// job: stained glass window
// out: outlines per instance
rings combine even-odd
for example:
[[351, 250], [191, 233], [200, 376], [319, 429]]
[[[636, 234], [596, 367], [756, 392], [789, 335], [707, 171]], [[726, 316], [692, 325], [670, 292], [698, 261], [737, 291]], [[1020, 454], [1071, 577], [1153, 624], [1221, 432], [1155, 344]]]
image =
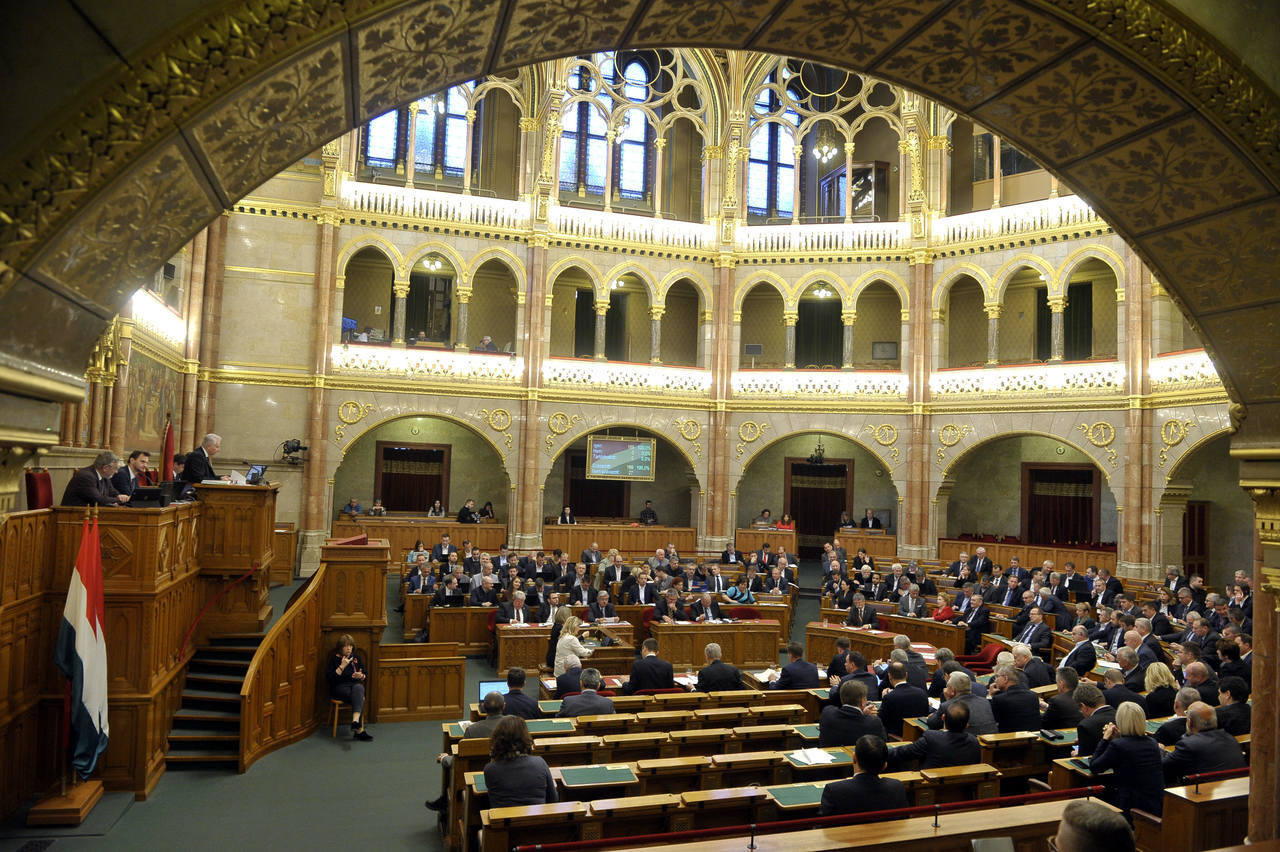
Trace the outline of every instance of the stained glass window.
[[747, 194], [748, 212], [753, 215], [762, 216], [790, 217], [795, 209], [795, 128], [800, 121], [796, 110], [788, 109], [782, 113], [782, 123], [776, 121], [762, 122], [759, 117], [775, 114], [780, 105], [777, 94], [771, 89], [764, 89], [755, 99], [754, 117], [751, 122], [747, 176]]

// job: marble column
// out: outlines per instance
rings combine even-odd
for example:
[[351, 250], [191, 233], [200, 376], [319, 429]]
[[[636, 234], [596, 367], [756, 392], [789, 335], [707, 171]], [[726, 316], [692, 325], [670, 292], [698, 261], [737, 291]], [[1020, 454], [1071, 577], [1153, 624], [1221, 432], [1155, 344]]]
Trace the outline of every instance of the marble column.
[[[528, 250], [526, 279], [522, 284], [526, 321], [523, 386], [529, 391], [519, 405], [519, 464], [511, 466], [517, 470], [534, 471], [543, 448], [540, 441], [549, 433], [543, 424], [538, 392], [541, 381], [541, 366], [549, 349], [549, 322], [548, 285], [546, 278], [548, 249], [545, 234], [535, 234]], [[508, 538], [521, 551], [539, 547], [541, 543], [542, 519], [542, 479], [538, 475], [512, 476], [514, 504]]]
[[402, 346], [405, 342], [407, 301], [410, 286], [410, 281], [402, 279], [396, 279], [393, 284], [393, 344]]
[[1153, 561], [1157, 572], [1162, 576], [1161, 567], [1167, 565], [1181, 565], [1183, 555], [1182, 538], [1183, 524], [1187, 505], [1193, 488], [1189, 485], [1167, 485], [1159, 504], [1154, 510], [1156, 540], [1153, 547]]
[[[320, 549], [329, 528], [329, 500], [327, 450], [329, 435], [328, 389], [321, 383], [316, 383], [308, 391], [307, 431], [307, 457], [303, 473], [304, 484], [299, 541], [299, 571], [304, 577], [312, 574], [319, 567]], [[333, 307], [337, 287], [338, 217], [335, 212], [326, 211], [318, 216], [314, 278], [314, 311], [312, 317], [312, 344], [309, 368], [314, 375], [323, 376], [327, 371], [329, 348], [333, 324]]]
[[856, 312], [850, 311], [841, 313], [841, 318], [843, 329], [842, 354], [842, 360], [841, 369], [846, 370], [853, 370], [854, 348], [854, 325], [856, 321]]
[[102, 416], [105, 394], [103, 384], [99, 377], [95, 376], [89, 382], [89, 428], [88, 447], [99, 448], [103, 446], [103, 428], [104, 422]]
[[208, 229], [204, 229], [192, 239], [192, 261], [188, 268], [189, 275], [186, 296], [185, 315], [186, 319], [185, 362], [181, 406], [181, 410], [173, 413], [175, 417], [175, 451], [183, 453], [195, 447], [196, 441], [195, 435], [199, 360], [203, 313], [201, 309], [203, 301], [208, 243]]
[[611, 211], [614, 178], [613, 171], [613, 156], [616, 133], [610, 128], [605, 134], [605, 153], [603, 199], [603, 211], [607, 213]]
[[655, 158], [654, 179], [653, 197], [652, 195], [654, 218], [662, 218], [664, 184], [663, 178], [664, 160], [664, 151], [667, 140], [660, 136], [654, 139]]
[[[905, 433], [900, 435], [897, 442], [905, 457], [906, 471], [905, 494], [899, 492], [898, 550], [903, 556], [927, 557], [936, 555], [937, 537], [930, 534], [934, 527], [929, 518], [933, 507], [931, 489], [931, 468], [934, 446], [932, 415], [925, 413], [930, 400], [928, 377], [936, 367], [934, 350], [929, 338], [941, 339], [936, 327], [942, 324], [923, 309], [916, 309], [917, 316], [911, 324], [912, 333], [910, 351], [903, 363], [903, 369], [910, 377], [909, 400], [913, 409]], [[918, 262], [911, 265], [910, 305], [924, 306], [929, 305], [934, 283], [934, 267], [932, 262]]]
[[407, 152], [405, 166], [405, 187], [413, 190], [414, 184], [416, 161], [416, 144], [417, 122], [420, 106], [418, 101], [414, 101], [409, 104], [408, 109], [409, 122], [407, 144]]
[[602, 361], [607, 359], [606, 350], [606, 319], [609, 306], [609, 301], [599, 302], [598, 300], [595, 304], [596, 321], [594, 339], [594, 351], [593, 356], [595, 360]]
[[131, 327], [122, 327], [117, 345], [114, 381], [111, 398], [108, 446], [122, 458], [126, 458], [131, 448], [125, 446], [126, 415], [130, 384], [129, 362], [131, 353]]
[[[206, 369], [216, 368], [219, 356], [222, 290], [227, 229], [230, 214], [225, 213], [208, 226], [208, 244], [201, 326], [199, 353], [200, 366]], [[215, 431], [215, 420], [217, 387], [215, 383], [200, 379], [197, 383], [196, 415], [194, 433], [195, 439], [190, 447], [183, 447], [184, 452], [195, 448], [204, 435]]]
[[855, 146], [854, 142], [846, 142], [844, 146], [845, 154], [845, 175], [844, 220], [846, 224], [851, 223], [854, 209], [853, 202], [852, 169]]
[[653, 306], [650, 308], [651, 324], [650, 355], [650, 362], [654, 364], [661, 364], [661, 323], [665, 310], [665, 306]]
[[785, 345], [785, 362], [784, 369], [793, 370], [796, 368], [795, 360], [796, 340], [796, 326], [798, 317], [795, 312], [784, 312], [783, 317], [785, 325], [786, 342]]
[[[793, 147], [793, 162], [795, 166], [793, 173], [792, 225], [798, 225], [801, 212], [801, 165], [804, 149], [802, 145], [798, 144]], [[744, 207], [746, 206], [744, 195]]]
[[463, 193], [469, 195], [471, 191], [473, 164], [474, 130], [477, 113], [474, 109], [468, 109], [465, 114], [467, 124], [466, 145], [463, 178]]
[[1248, 838], [1254, 843], [1280, 838], [1280, 785], [1277, 780], [1276, 764], [1280, 757], [1280, 668], [1280, 460], [1280, 448], [1255, 446], [1240, 447], [1233, 441], [1232, 455], [1240, 458], [1241, 483], [1255, 503], [1255, 539], [1253, 639], [1253, 719], [1251, 731], [1251, 761]]
[[986, 366], [991, 367], [999, 366], [999, 325], [1002, 309], [1000, 305], [985, 305], [984, 309], [988, 318], [988, 327], [987, 331], [988, 347]]
[[1001, 207], [1002, 177], [1001, 158], [1000, 154], [1001, 140], [998, 135], [993, 134], [992, 149], [992, 201], [991, 208], [995, 209]]
[[1051, 312], [1051, 349], [1050, 362], [1060, 362], [1064, 360], [1065, 339], [1064, 320], [1064, 313], [1066, 305], [1066, 297], [1056, 297], [1048, 301]]
[[454, 349], [464, 351], [469, 348], [467, 343], [469, 328], [469, 302], [471, 295], [471, 287], [459, 287], [456, 291], [456, 298], [458, 302], [457, 324], [455, 332], [455, 338]]

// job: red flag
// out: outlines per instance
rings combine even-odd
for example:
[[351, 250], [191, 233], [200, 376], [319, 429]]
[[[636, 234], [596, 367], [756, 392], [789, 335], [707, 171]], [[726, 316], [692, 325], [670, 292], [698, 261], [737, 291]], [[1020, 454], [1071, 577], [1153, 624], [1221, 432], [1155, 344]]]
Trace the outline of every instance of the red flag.
[[95, 519], [92, 523], [85, 521], [78, 556], [70, 578], [66, 602], [55, 651], [55, 664], [70, 680], [68, 728], [73, 765], [82, 778], [88, 778], [107, 745], [109, 732], [107, 659], [103, 627], [105, 616], [103, 581], [98, 523]]
[[174, 438], [171, 418], [166, 418], [165, 436], [162, 449], [161, 469], [162, 473], [161, 481], [168, 482], [174, 479]]

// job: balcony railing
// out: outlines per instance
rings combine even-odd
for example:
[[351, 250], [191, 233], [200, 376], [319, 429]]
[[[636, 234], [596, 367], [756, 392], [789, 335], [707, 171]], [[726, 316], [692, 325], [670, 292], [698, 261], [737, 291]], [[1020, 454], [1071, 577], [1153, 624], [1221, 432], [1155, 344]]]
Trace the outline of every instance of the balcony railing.
[[553, 232], [569, 237], [590, 241], [634, 243], [707, 251], [715, 248], [715, 229], [708, 225], [625, 214], [611, 213], [560, 206], [553, 209], [550, 224]]
[[1151, 382], [1151, 389], [1155, 392], [1164, 392], [1205, 389], [1222, 389], [1222, 382], [1210, 358], [1203, 350], [1192, 350], [1152, 358], [1149, 363], [1148, 372]]
[[413, 218], [517, 230], [529, 226], [529, 206], [526, 202], [436, 191], [373, 184], [348, 180], [341, 185], [343, 206], [352, 211], [403, 218]]
[[780, 253], [860, 253], [902, 250], [909, 244], [908, 223], [902, 222], [881, 223], [751, 226], [738, 229], [736, 233], [737, 248], [743, 252]]
[[1087, 225], [1098, 228], [1106, 227], [1105, 222], [1078, 196], [1066, 196], [990, 210], [978, 211], [939, 219], [934, 227], [934, 242], [938, 244], [965, 243], [1075, 226]]
[[931, 374], [929, 382], [931, 394], [936, 398], [971, 396], [1000, 396], [1024, 394], [1042, 394], [1062, 396], [1099, 395], [1121, 394], [1125, 391], [1126, 368], [1123, 363], [1116, 361], [1025, 365], [979, 369], [945, 370]]
[[905, 399], [909, 384], [906, 373], [885, 371], [878, 372], [741, 370], [731, 376], [731, 386], [734, 396], [743, 398], [758, 397], [783, 398], [812, 397], [821, 398], [874, 397], [897, 400]]
[[440, 349], [390, 348], [382, 346], [364, 346], [357, 344], [339, 344], [332, 347], [330, 357], [331, 371], [335, 374], [375, 375], [380, 377], [419, 380], [462, 380], [486, 384], [515, 384], [521, 381], [524, 368], [523, 358], [502, 354], [483, 354]]
[[547, 387], [618, 392], [635, 391], [668, 395], [704, 395], [710, 390], [711, 374], [706, 370], [679, 367], [572, 359], [548, 359], [542, 366], [543, 381]]

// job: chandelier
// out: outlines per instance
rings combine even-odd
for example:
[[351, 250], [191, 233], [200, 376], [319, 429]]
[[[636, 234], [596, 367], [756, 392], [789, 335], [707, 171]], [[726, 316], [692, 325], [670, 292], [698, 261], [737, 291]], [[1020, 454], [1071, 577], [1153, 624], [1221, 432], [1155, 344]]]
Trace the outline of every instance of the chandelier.
[[422, 265], [427, 271], [436, 272], [442, 269], [444, 264], [441, 258], [435, 255], [430, 255], [422, 260]]
[[820, 164], [826, 164], [838, 154], [837, 140], [829, 124], [824, 124], [818, 133], [813, 149], [813, 155]]

